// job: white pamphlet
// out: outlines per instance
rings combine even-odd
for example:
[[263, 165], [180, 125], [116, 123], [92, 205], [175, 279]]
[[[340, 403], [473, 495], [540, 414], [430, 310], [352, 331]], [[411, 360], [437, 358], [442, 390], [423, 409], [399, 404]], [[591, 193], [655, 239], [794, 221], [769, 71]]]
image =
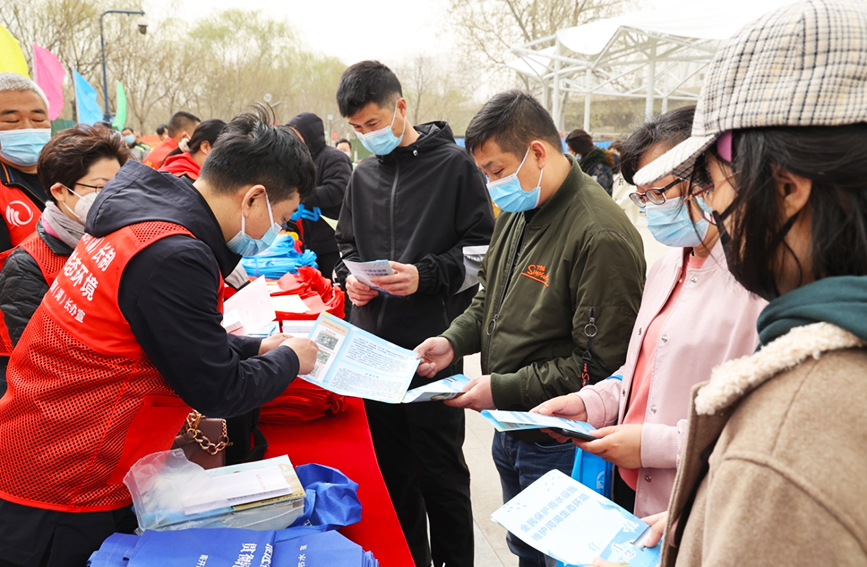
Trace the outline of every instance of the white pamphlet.
[[654, 567], [660, 563], [660, 547], [646, 548], [641, 544], [650, 531], [648, 525], [613, 502], [556, 469], [544, 475], [492, 514], [492, 520], [537, 550], [567, 565], [590, 565], [597, 556], [616, 563], [625, 562], [632, 567]]
[[212, 478], [210, 490], [188, 491], [183, 496], [184, 510], [187, 515], [198, 514], [225, 507], [226, 503], [235, 506], [291, 494], [292, 489], [279, 466], [275, 465], [259, 469], [237, 472]]
[[344, 259], [343, 263], [357, 279], [361, 283], [384, 293], [388, 293], [387, 291], [373, 284], [369, 278], [384, 276], [390, 276], [395, 274], [388, 260], [380, 260], [365, 262], [357, 262]]
[[308, 305], [303, 301], [300, 295], [294, 294], [286, 295], [271, 296], [271, 300], [274, 310], [279, 312], [300, 314], [307, 313], [309, 309]]
[[340, 394], [389, 403], [401, 403], [420, 362], [416, 352], [399, 347], [331, 315], [322, 313], [308, 336], [319, 346], [313, 371], [302, 378], [325, 389]]
[[469, 378], [462, 374], [457, 374], [416, 388], [407, 392], [402, 401], [404, 403], [411, 403], [433, 401], [442, 401], [455, 398], [463, 394], [464, 387], [471, 382]]
[[512, 431], [548, 428], [556, 429], [561, 433], [584, 440], [593, 440], [597, 438], [591, 434], [596, 429], [588, 423], [554, 416], [549, 416], [537, 413], [513, 411], [491, 410], [482, 410], [481, 415], [499, 431]]
[[229, 314], [235, 310], [236, 315], [232, 315], [229, 319], [224, 319], [224, 325], [232, 321], [240, 320], [241, 326], [233, 329], [231, 334], [242, 335], [258, 331], [277, 317], [271, 302], [271, 297], [264, 277], [260, 277], [245, 286], [224, 303], [224, 313]]

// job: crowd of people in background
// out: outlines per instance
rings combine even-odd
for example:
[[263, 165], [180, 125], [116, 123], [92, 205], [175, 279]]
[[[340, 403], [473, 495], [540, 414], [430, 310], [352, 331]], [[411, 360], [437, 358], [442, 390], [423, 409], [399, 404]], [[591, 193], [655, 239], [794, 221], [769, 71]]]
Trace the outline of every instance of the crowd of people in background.
[[[418, 354], [421, 361], [410, 388], [461, 372], [464, 356], [480, 353], [481, 371], [456, 399], [422, 404], [365, 403], [376, 457], [416, 567], [471, 567], [475, 561], [469, 472], [463, 453], [466, 408], [530, 411], [589, 422], [599, 439], [581, 442], [553, 431], [496, 432], [492, 452], [505, 502], [552, 469], [571, 474], [576, 447], [614, 464], [612, 500], [651, 523], [665, 565], [790, 564], [863, 565], [867, 559], [867, 514], [864, 507], [867, 307], [867, 66], [858, 62], [867, 48], [867, 5], [857, 0], [799, 0], [752, 23], [723, 44], [709, 68], [699, 101], [649, 120], [604, 150], [581, 128], [562, 136], [544, 105], [527, 92], [510, 90], [491, 97], [468, 124], [462, 149], [446, 121], [413, 124], [398, 75], [379, 61], [361, 61], [344, 70], [335, 103], [356, 136], [328, 145], [321, 117], [303, 111], [281, 126], [264, 106], [226, 120], [179, 111], [156, 130], [162, 141], [150, 149], [136, 128], [79, 125], [52, 136], [46, 97], [30, 79], [0, 72], [0, 391], [0, 566], [81, 565], [108, 535], [135, 529], [128, 491], [119, 481], [138, 457], [169, 447], [191, 407], [210, 416], [232, 417], [254, 409], [279, 395], [295, 377], [313, 369], [317, 344], [278, 333], [264, 340], [230, 335], [220, 326], [223, 286], [238, 276], [239, 260], [267, 249], [281, 230], [291, 230], [348, 295], [350, 323]], [[643, 212], [651, 236], [670, 250], [647, 270], [641, 235], [611, 196], [617, 176], [630, 185], [629, 203]], [[364, 284], [343, 262], [388, 259], [394, 274]], [[510, 532], [506, 538], [521, 567], [550, 566], [551, 559]], [[464, 247], [489, 247], [477, 275], [466, 269]], [[374, 155], [358, 162], [356, 144]]]

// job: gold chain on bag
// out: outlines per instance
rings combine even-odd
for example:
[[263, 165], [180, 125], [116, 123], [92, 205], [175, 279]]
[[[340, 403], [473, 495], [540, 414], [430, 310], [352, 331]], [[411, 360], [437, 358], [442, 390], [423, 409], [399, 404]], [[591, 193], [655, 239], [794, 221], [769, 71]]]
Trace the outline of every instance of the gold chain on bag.
[[222, 429], [221, 434], [216, 443], [213, 442], [198, 429], [198, 425], [204, 416], [193, 409], [188, 416], [186, 422], [186, 433], [190, 434], [203, 450], [214, 456], [227, 447], [229, 440], [227, 432], [227, 424], [225, 419], [221, 420]]

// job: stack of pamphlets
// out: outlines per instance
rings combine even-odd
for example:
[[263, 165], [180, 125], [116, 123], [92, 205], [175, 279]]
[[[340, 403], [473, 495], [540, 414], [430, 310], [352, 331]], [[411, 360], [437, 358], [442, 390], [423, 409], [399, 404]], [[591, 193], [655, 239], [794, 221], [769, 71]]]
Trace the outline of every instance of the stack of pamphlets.
[[419, 387], [408, 391], [404, 397], [401, 403], [411, 403], [433, 401], [441, 401], [453, 399], [463, 394], [463, 390], [470, 381], [468, 377], [462, 374], [457, 374]]
[[591, 441], [599, 439], [591, 433], [596, 429], [588, 423], [555, 416], [549, 416], [537, 413], [513, 411], [489, 410], [482, 410], [481, 415], [499, 431], [512, 431], [548, 428], [568, 437], [572, 437], [586, 441]]

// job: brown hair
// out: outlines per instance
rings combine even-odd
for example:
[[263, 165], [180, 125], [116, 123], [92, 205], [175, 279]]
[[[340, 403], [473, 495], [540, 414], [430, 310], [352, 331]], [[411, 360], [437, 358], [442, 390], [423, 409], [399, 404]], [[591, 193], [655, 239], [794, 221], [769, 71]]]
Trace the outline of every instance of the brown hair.
[[71, 189], [78, 180], [84, 177], [94, 162], [104, 158], [117, 160], [121, 166], [129, 159], [130, 153], [121, 135], [113, 130], [102, 126], [77, 125], [61, 132], [50, 140], [43, 149], [37, 162], [37, 171], [40, 182], [52, 201], [50, 187], [58, 182]]

